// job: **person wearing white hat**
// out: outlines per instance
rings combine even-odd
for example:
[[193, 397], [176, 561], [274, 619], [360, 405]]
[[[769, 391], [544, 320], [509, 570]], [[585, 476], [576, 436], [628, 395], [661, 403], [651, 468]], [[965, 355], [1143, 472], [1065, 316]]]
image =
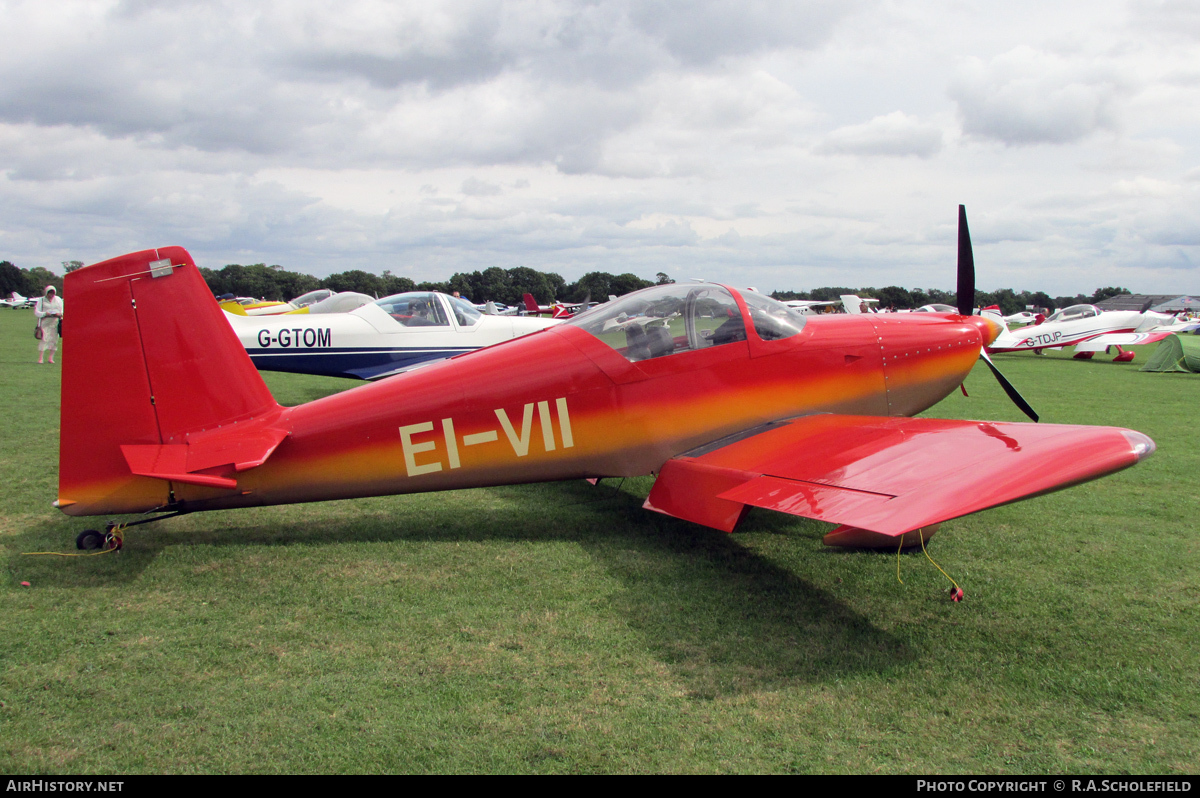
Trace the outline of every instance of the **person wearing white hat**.
[[39, 341], [39, 355], [38, 364], [42, 364], [44, 355], [49, 354], [49, 363], [53, 364], [59, 340], [58, 325], [63, 316], [63, 300], [57, 296], [56, 288], [52, 285], [46, 288], [44, 296], [38, 300], [34, 310], [37, 320], [37, 329]]

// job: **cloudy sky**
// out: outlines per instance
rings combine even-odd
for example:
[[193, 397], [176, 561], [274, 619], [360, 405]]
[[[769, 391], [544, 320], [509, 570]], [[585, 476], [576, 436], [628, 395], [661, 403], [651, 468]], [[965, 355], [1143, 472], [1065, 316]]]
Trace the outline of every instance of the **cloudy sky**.
[[96, 261], [153, 245], [183, 244], [202, 266], [262, 262], [319, 275], [357, 268], [439, 280], [457, 271], [526, 265], [576, 278], [591, 270], [706, 278], [769, 290], [833, 285], [953, 288], [956, 204], [968, 205], [981, 288], [1008, 287], [1071, 294], [1114, 284], [1145, 292], [1200, 292], [1200, 5], [1191, 0], [987, 0], [735, 0], [523, 0], [198, 2], [0, 0], [0, 259], [58, 270], [62, 260]]

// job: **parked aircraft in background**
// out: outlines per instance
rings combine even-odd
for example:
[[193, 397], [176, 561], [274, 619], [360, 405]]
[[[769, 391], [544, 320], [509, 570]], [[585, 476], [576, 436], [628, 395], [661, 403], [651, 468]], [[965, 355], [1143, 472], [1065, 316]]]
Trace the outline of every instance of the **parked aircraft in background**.
[[[857, 314], [875, 312], [869, 305], [880, 301], [874, 298], [861, 298], [855, 295], [843, 295], [837, 300], [818, 301], [814, 300], [789, 300], [783, 302], [786, 306], [806, 315], [823, 312], [816, 308], [825, 308], [838, 305], [842, 305], [844, 312], [850, 314]], [[752, 287], [750, 291], [756, 291]]]
[[[1133, 465], [1154, 451], [1151, 439], [1119, 428], [912, 418], [956, 389], [982, 356], [1023, 411], [1032, 412], [983, 352], [1001, 330], [990, 318], [971, 315], [970, 299], [958, 313], [804, 316], [765, 296], [715, 284], [668, 284], [635, 292], [539, 333], [294, 407], [278, 406], [216, 306], [190, 256], [180, 247], [139, 252], [76, 270], [65, 277], [72, 302], [73, 356], [63, 364], [58, 507], [67, 514], [174, 513], [565, 479], [657, 475], [647, 509], [731, 532], [752, 505], [843, 525], [826, 537], [831, 544], [913, 545], [941, 521], [1085, 481]], [[380, 299], [368, 312], [416, 319], [436, 296]], [[973, 298], [973, 269], [964, 212], [960, 209], [960, 296]], [[651, 341], [642, 325], [613, 329], [607, 323], [624, 315], [662, 318]], [[76, 541], [80, 547], [119, 544], [123, 526], [104, 535], [88, 529]]]
[[[329, 297], [297, 313], [252, 317], [224, 314], [255, 365], [262, 370], [281, 371], [365, 379], [377, 379], [545, 328], [559, 322], [549, 319], [483, 315], [468, 301], [434, 292], [410, 292], [374, 300], [363, 294], [344, 292]], [[322, 312], [323, 307], [341, 301], [354, 305], [349, 312]]]
[[[1005, 329], [987, 348], [989, 352], [1039, 351], [1046, 348], [1059, 348], [1082, 344], [1108, 334], [1146, 333], [1164, 332], [1162, 336], [1179, 330], [1180, 324], [1170, 315], [1145, 311], [1103, 311], [1092, 304], [1080, 304], [1058, 310], [1042, 323], [1013, 330]], [[1121, 351], [1118, 339], [1111, 339], [1106, 342], [1098, 342], [1095, 347], [1078, 350], [1077, 354], [1089, 358], [1097, 351], [1102, 351], [1109, 346], [1118, 346], [1117, 362], [1126, 362], [1134, 359], [1134, 353]], [[1151, 340], [1140, 340], [1136, 343], [1149, 343]]]
[[879, 303], [880, 300], [875, 298], [861, 298], [855, 295], [842, 295], [840, 298], [846, 313], [853, 314], [873, 313], [878, 312], [870, 305]]
[[523, 300], [526, 314], [535, 316], [545, 313], [550, 314], [552, 318], [559, 319], [568, 318], [589, 307], [593, 304], [589, 302], [577, 303], [567, 303], [557, 302], [551, 305], [539, 305], [531, 293], [524, 293]]
[[21, 308], [30, 308], [35, 306], [37, 302], [37, 298], [27, 298], [14, 291], [13, 291], [8, 299], [0, 300], [0, 305], [14, 309]]
[[234, 315], [245, 316], [263, 316], [332, 313], [342, 313], [349, 312], [375, 300], [372, 296], [356, 292], [334, 292], [328, 289], [320, 289], [305, 294], [286, 303], [274, 302], [262, 302], [248, 298], [240, 298], [236, 300], [218, 300], [222, 309]]
[[220, 307], [228, 312], [240, 315], [254, 316], [283, 314], [295, 308], [285, 302], [261, 300], [251, 297], [228, 297], [219, 300]]
[[841, 300], [818, 301], [814, 300], [787, 300], [782, 303], [788, 307], [804, 315], [808, 315], [823, 312], [817, 309], [833, 306], [841, 303]]

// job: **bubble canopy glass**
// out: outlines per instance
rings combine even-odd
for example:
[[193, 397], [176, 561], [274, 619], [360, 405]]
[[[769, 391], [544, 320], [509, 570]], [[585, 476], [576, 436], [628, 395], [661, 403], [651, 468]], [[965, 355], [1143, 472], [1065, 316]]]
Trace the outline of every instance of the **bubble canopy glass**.
[[[632, 361], [646, 360], [746, 340], [745, 319], [735, 299], [728, 289], [718, 285], [689, 283], [658, 286], [629, 294], [579, 315], [567, 323], [590, 333]], [[776, 340], [800, 333], [806, 318], [773, 299], [746, 291], [742, 296], [746, 302], [756, 333], [764, 340]]]

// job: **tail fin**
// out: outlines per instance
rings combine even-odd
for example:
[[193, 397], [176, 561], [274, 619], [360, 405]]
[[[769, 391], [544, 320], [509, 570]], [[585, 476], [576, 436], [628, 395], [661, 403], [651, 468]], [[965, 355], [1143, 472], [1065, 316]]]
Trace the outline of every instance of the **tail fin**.
[[[63, 359], [59, 499], [55, 505], [70, 515], [137, 512], [177, 503], [177, 486], [204, 486], [207, 491], [237, 487], [231, 472], [262, 463], [287, 433], [267, 428], [282, 412], [263, 382], [185, 249], [171, 247], [130, 254], [74, 271], [65, 277], [73, 312], [65, 323], [70, 343]], [[228, 425], [239, 424], [235, 439]]]
[[985, 316], [1001, 325], [1003, 333], [1011, 332], [1008, 324], [998, 306], [981, 309], [980, 315]]
[[540, 308], [537, 302], [531, 293], [523, 293], [523, 299], [526, 311], [533, 314], [537, 314], [540, 312]]

